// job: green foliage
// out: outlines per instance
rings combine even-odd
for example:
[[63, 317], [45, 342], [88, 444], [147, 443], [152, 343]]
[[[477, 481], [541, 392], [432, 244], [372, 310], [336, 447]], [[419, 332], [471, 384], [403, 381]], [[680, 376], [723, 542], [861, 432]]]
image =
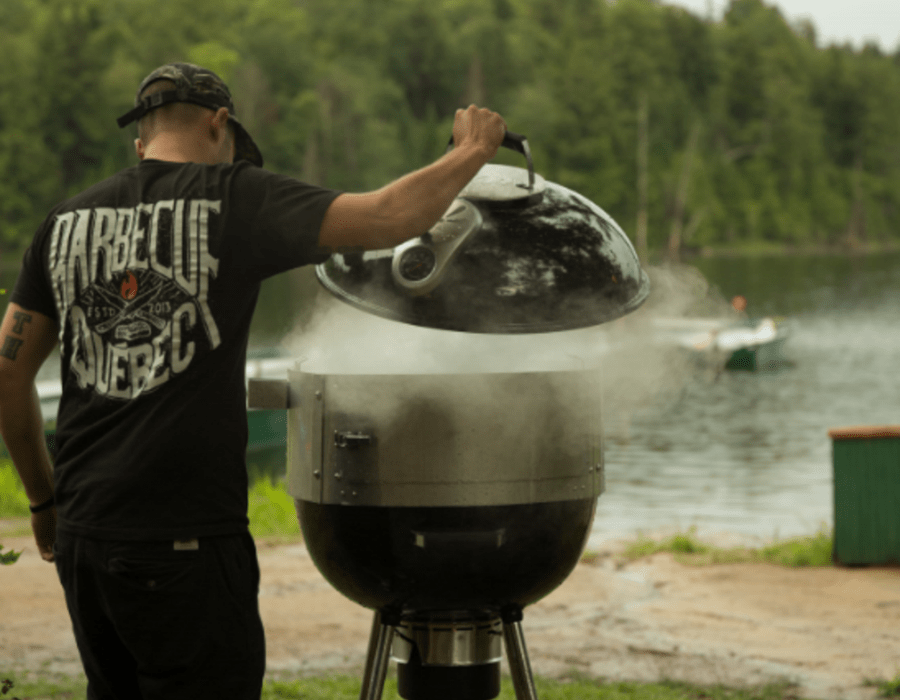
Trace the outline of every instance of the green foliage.
[[[251, 532], [255, 537], [272, 536], [280, 536], [293, 537], [299, 535], [299, 526], [292, 497], [287, 493], [283, 483], [274, 484], [266, 477], [255, 482], [249, 492], [249, 503], [248, 514]], [[23, 518], [30, 517], [29, 502], [12, 463], [8, 460], [0, 460], [0, 518]], [[0, 554], [0, 561], [5, 557], [12, 557], [13, 553]]]
[[[0, 683], [0, 699], [5, 700], [19, 700], [18, 695], [24, 700], [31, 698], [63, 698], [81, 700], [86, 697], [87, 683], [83, 675], [74, 678], [63, 675], [40, 673], [8, 673], [4, 671]], [[16, 696], [6, 694], [15, 691]]]
[[29, 501], [16, 471], [11, 461], [7, 459], [0, 459], [0, 518], [28, 517], [30, 514]]
[[828, 566], [832, 565], [833, 541], [833, 535], [822, 528], [815, 536], [790, 539], [770, 545], [761, 549], [759, 553], [760, 559], [764, 561], [792, 567], [815, 566]]
[[[4, 696], [8, 694], [14, 686], [14, 682], [10, 679], [6, 678], [0, 681], [0, 695]], [[17, 698], [13, 698], [10, 700], [18, 700]]]
[[[29, 517], [29, 502], [16, 472], [10, 460], [0, 458], [0, 518]], [[10, 551], [2, 551], [4, 546], [0, 545], [0, 565], [11, 565], [18, 560], [22, 552]]]
[[[358, 696], [361, 683], [360, 679], [343, 676], [331, 676], [319, 678], [307, 678], [287, 681], [283, 680], [272, 680], [265, 682], [260, 700], [294, 700], [299, 697], [308, 700], [336, 700]], [[387, 680], [383, 696], [384, 700], [395, 700], [399, 697], [397, 693], [395, 680]]]
[[688, 532], [676, 534], [658, 541], [642, 536], [625, 548], [624, 555], [631, 560], [662, 552], [671, 552], [680, 563], [700, 565], [705, 564], [750, 563], [765, 562], [789, 567], [832, 566], [833, 535], [823, 528], [814, 536], [786, 539], [758, 549], [744, 547], [722, 548], [703, 543], [696, 537], [695, 528], [691, 528]]
[[867, 679], [863, 682], [863, 686], [874, 687], [878, 689], [878, 697], [893, 698], [900, 697], [900, 672], [892, 680], [878, 679]]
[[878, 685], [879, 695], [883, 697], [892, 698], [900, 697], [900, 673], [894, 679], [881, 682]]
[[625, 551], [627, 557], [635, 559], [662, 552], [669, 552], [679, 554], [705, 554], [711, 551], [711, 547], [697, 540], [694, 528], [685, 533], [679, 533], [659, 541], [642, 536], [628, 546]]
[[293, 499], [287, 492], [283, 483], [274, 484], [266, 477], [255, 482], [249, 491], [249, 501], [248, 516], [250, 520], [250, 530], [253, 537], [276, 536], [296, 536], [300, 534], [299, 524], [296, 513]]
[[2, 552], [4, 546], [0, 545], [0, 565], [10, 565], [15, 563], [19, 558], [22, 553], [22, 551], [17, 552], [13, 551]]
[[[608, 682], [586, 678], [567, 678], [552, 681], [538, 676], [535, 680], [538, 696], [544, 700], [786, 700], [797, 697], [789, 684], [773, 684], [759, 687], [733, 688], [722, 686], [698, 686], [677, 682], [647, 683], [623, 682]], [[341, 700], [358, 696], [361, 682], [360, 678], [340, 675], [294, 679], [266, 679], [260, 700], [292, 700], [299, 698], [306, 700]], [[30, 697], [83, 699], [86, 695], [86, 681], [83, 676], [75, 678], [45, 674], [3, 673], [10, 678], [0, 681], [0, 696], [6, 700], [6, 693], [14, 690], [24, 698]], [[388, 678], [384, 688], [383, 700], [399, 700], [396, 678]], [[501, 684], [500, 700], [516, 700], [510, 677], [504, 677]]]
[[0, 250], [19, 253], [46, 212], [60, 200], [133, 162], [134, 129], [117, 130], [114, 119], [130, 107], [138, 81], [157, 65], [174, 60], [200, 61], [222, 74], [233, 88], [238, 115], [259, 143], [269, 167], [322, 185], [349, 190], [373, 189], [441, 154], [457, 107], [476, 101], [502, 112], [511, 128], [529, 136], [537, 168], [544, 176], [579, 191], [605, 208], [629, 231], [638, 216], [638, 106], [646, 98], [649, 111], [649, 244], [663, 249], [676, 221], [686, 246], [882, 244], [900, 238], [900, 56], [886, 56], [873, 48], [817, 47], [812, 25], [791, 27], [771, 0], [733, 0], [718, 24], [675, 6], [643, 0], [451, 0], [439, 4], [422, 0], [170, 0], [5, 0], [0, 8], [0, 41], [6, 49], [0, 88]]

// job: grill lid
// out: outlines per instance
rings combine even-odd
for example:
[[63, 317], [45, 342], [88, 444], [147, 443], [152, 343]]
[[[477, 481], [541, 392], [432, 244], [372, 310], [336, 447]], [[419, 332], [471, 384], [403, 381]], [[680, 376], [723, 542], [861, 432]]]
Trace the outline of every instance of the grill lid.
[[649, 295], [649, 281], [626, 234], [605, 211], [579, 194], [534, 174], [526, 139], [510, 134], [503, 144], [523, 154], [528, 161], [528, 169], [486, 164], [430, 231], [393, 249], [336, 254], [315, 269], [319, 282], [336, 297], [364, 311], [396, 321], [440, 329], [485, 333], [538, 333], [576, 329], [610, 321], [637, 309]]

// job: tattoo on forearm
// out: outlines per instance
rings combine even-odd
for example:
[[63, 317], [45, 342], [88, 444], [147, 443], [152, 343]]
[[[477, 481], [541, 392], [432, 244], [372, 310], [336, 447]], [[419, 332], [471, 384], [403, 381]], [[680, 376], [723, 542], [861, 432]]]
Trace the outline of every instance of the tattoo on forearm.
[[11, 360], [16, 360], [17, 353], [20, 347], [24, 344], [23, 340], [7, 335], [3, 344], [0, 348], [0, 356], [5, 357]]
[[21, 335], [24, 329], [24, 324], [32, 322], [32, 316], [26, 312], [20, 311], [13, 312], [13, 317], [16, 322], [13, 328], [13, 332]]

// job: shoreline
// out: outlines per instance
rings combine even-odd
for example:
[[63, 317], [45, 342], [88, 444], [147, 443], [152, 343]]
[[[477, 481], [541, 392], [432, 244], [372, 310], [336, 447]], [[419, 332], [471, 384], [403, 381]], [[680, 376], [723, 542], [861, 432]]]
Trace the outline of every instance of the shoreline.
[[[787, 257], [794, 256], [862, 256], [883, 253], [900, 253], [900, 240], [884, 242], [866, 243], [798, 244], [782, 243], [772, 243], [760, 241], [736, 245], [708, 246], [688, 247], [681, 250], [679, 257], [682, 264], [698, 259], [779, 256]], [[16, 272], [20, 266], [24, 249], [20, 252], [0, 251], [0, 274], [10, 274]], [[668, 252], [665, 247], [651, 248], [648, 252], [649, 263], [655, 265], [666, 264]]]
[[[881, 253], [900, 253], [900, 241], [894, 242], [863, 244], [822, 244], [816, 245], [768, 244], [755, 244], [751, 243], [745, 246], [707, 246], [681, 252], [681, 257], [683, 261], [700, 258], [760, 257], [769, 255], [776, 256], [840, 256], [869, 255]], [[650, 253], [664, 253], [664, 249]]]

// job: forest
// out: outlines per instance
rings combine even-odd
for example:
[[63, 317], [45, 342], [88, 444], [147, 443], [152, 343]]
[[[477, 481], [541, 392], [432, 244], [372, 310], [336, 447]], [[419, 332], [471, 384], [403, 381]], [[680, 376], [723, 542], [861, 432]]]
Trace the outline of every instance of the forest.
[[[641, 252], [674, 258], [699, 251], [891, 246], [900, 243], [900, 57], [876, 47], [822, 46], [813, 24], [790, 25], [771, 1], [732, 0], [720, 22], [653, 0], [116, 0], [4, 0], [0, 5], [0, 46], [6, 62], [0, 73], [0, 262], [16, 260], [50, 207], [90, 184], [136, 162], [133, 126], [119, 131], [114, 120], [131, 107], [136, 86], [156, 65], [185, 60], [212, 68], [230, 84], [238, 116], [257, 141], [270, 169], [326, 186], [353, 191], [372, 189], [437, 158], [444, 151], [456, 109], [473, 102], [502, 112], [511, 130], [528, 136], [538, 173], [588, 196], [616, 218]], [[521, 156], [504, 151], [500, 161], [519, 165]]]

